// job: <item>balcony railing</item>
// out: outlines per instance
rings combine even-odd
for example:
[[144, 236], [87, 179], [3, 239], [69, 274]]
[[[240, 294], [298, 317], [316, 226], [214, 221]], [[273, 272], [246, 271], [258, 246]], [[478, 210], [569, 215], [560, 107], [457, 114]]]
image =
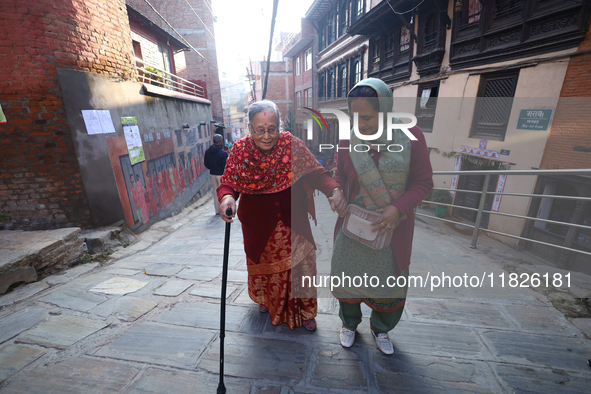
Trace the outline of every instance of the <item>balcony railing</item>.
[[154, 65], [145, 62], [139, 58], [135, 58], [139, 81], [143, 83], [148, 83], [155, 86], [201, 98], [205, 98], [205, 91], [203, 87], [183, 78], [169, 72], [161, 69]]
[[476, 249], [479, 231], [508, 237], [531, 243], [549, 246], [570, 252], [591, 256], [591, 253], [583, 250], [572, 248], [574, 241], [573, 237], [567, 237], [563, 245], [554, 244], [501, 232], [481, 228], [483, 214], [491, 214], [537, 222], [542, 222], [566, 227], [570, 229], [589, 229], [589, 226], [528, 216], [516, 215], [488, 210], [484, 210], [485, 201], [488, 194], [506, 196], [513, 196], [529, 198], [540, 198], [591, 201], [591, 197], [537, 194], [498, 192], [489, 192], [488, 189], [491, 177], [495, 175], [506, 175], [507, 177], [520, 176], [560, 175], [565, 176], [572, 175], [591, 176], [591, 169], [574, 169], [570, 170], [496, 170], [456, 171], [433, 171], [434, 177], [440, 175], [484, 175], [484, 182], [481, 190], [463, 190], [443, 188], [434, 188], [434, 190], [445, 190], [466, 193], [473, 193], [481, 195], [478, 209], [469, 207], [423, 200], [426, 203], [438, 205], [477, 212], [476, 219], [474, 225], [464, 223], [416, 212], [417, 216], [427, 217], [467, 227], [473, 228], [472, 238], [470, 247]]

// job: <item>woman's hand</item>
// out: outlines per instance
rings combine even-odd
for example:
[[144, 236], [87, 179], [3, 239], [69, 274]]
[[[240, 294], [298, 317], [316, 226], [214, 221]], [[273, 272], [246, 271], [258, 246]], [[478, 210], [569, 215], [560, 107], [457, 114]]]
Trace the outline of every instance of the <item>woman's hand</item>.
[[[229, 197], [224, 198], [222, 202], [220, 204], [219, 211], [221, 216], [224, 221], [228, 223], [232, 223], [233, 222], [232, 218], [235, 217], [236, 213], [236, 200], [231, 196], [227, 196]], [[227, 208], [231, 208], [232, 212], [232, 216], [227, 216], [226, 213]]]
[[347, 207], [347, 203], [344, 194], [340, 189], [336, 189], [333, 193], [328, 199], [330, 203], [332, 211], [337, 213], [340, 216], [344, 216], [346, 212]]
[[395, 227], [400, 215], [398, 208], [392, 205], [388, 205], [387, 207], [378, 209], [375, 211], [383, 214], [379, 219], [372, 223], [373, 232], [379, 231], [379, 235], [384, 233]]

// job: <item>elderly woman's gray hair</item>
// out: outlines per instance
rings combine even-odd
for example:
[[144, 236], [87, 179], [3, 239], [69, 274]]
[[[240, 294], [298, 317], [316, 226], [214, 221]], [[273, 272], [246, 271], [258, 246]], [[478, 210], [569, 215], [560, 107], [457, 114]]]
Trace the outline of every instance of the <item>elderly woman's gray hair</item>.
[[271, 110], [275, 113], [277, 120], [279, 128], [281, 129], [282, 124], [280, 115], [280, 111], [275, 103], [269, 100], [262, 100], [253, 103], [249, 106], [248, 110], [248, 114], [249, 124], [252, 124], [254, 118], [256, 114], [265, 110]]

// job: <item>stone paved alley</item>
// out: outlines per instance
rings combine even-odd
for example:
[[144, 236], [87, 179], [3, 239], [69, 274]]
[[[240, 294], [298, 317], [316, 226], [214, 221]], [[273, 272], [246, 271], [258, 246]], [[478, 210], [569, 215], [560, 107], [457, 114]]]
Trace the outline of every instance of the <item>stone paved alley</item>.
[[[386, 357], [377, 350], [366, 319], [361, 325], [354, 348], [342, 349], [338, 334], [341, 325], [335, 302], [323, 289], [319, 300], [318, 331], [311, 333], [300, 327], [293, 332], [285, 326], [274, 327], [249, 298], [246, 287], [247, 277], [240, 224], [236, 221], [232, 228], [226, 330], [225, 365], [227, 393], [478, 393], [588, 393], [591, 374], [587, 361], [591, 356], [589, 318], [568, 318], [551, 304], [544, 291], [525, 288], [500, 287], [500, 274], [513, 272], [566, 273], [481, 235], [478, 250], [469, 249], [469, 236], [458, 234], [439, 222], [418, 219], [410, 275], [494, 275], [496, 287], [420, 288], [410, 288], [402, 323], [390, 333], [397, 353]], [[102, 265], [86, 263], [0, 296], [0, 393], [214, 393], [218, 383], [219, 351], [219, 304], [224, 222], [212, 213], [211, 193], [177, 216], [157, 224], [139, 236], [140, 242], [114, 253], [114, 259]], [[318, 197], [319, 226], [313, 228], [318, 246], [319, 274], [327, 273], [334, 218], [324, 197]], [[589, 296], [590, 277], [572, 272], [570, 289], [547, 289], [552, 300], [563, 294], [563, 300]]]

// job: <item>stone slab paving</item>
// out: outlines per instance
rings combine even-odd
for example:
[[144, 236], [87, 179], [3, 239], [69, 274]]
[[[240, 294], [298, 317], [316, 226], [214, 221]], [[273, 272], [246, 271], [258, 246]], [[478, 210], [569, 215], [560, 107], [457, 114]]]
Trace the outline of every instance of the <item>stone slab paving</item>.
[[97, 263], [88, 263], [79, 265], [60, 273], [56, 275], [52, 275], [45, 278], [43, 282], [47, 283], [48, 285], [53, 286], [60, 284], [66, 283], [94, 269], [100, 265]]
[[115, 268], [111, 268], [105, 271], [106, 273], [118, 276], [120, 275], [127, 276], [133, 276], [139, 273], [144, 272], [142, 270], [116, 267]]
[[[224, 369], [225, 375], [251, 379], [255, 381], [268, 380], [285, 384], [296, 384], [304, 380], [309, 360], [309, 350], [300, 343], [268, 338], [259, 338], [242, 334], [232, 333], [227, 333], [225, 339], [225, 365]], [[216, 340], [205, 354], [197, 367], [213, 373], [219, 372], [219, 340]]]
[[[199, 254], [201, 255], [194, 256], [183, 262], [184, 265], [189, 266], [217, 266], [221, 267], [223, 262], [223, 255], [203, 255]], [[229, 266], [234, 266], [239, 263], [243, 263], [246, 268], [245, 258], [240, 255], [230, 254], [228, 261]]]
[[421, 356], [409, 354], [396, 354], [392, 356], [385, 356], [378, 352], [374, 352], [370, 357], [375, 369], [375, 378], [377, 389], [384, 393], [398, 392], [405, 393], [467, 393], [496, 393], [503, 392], [486, 363], [477, 361], [456, 360], [449, 358], [438, 358]]
[[3, 317], [0, 321], [0, 344], [12, 338], [44, 321], [49, 310], [39, 306], [33, 306]]
[[174, 280], [169, 280], [163, 285], [156, 289], [154, 292], [155, 295], [174, 297], [178, 296], [194, 284], [193, 282], [182, 280], [176, 280], [172, 279]]
[[[164, 393], [177, 394], [216, 393], [219, 382], [219, 377], [206, 373], [193, 373], [177, 371], [171, 371], [153, 368], [149, 368], [142, 374], [140, 378], [127, 394], [160, 394]], [[224, 384], [228, 393], [237, 394], [251, 394], [251, 383], [225, 377]]]
[[60, 349], [65, 349], [99, 330], [109, 325], [109, 324], [103, 321], [93, 320], [78, 316], [66, 315], [53, 316], [47, 321], [42, 323], [18, 337], [16, 342], [23, 343], [34, 344], [46, 347], [54, 347]]
[[362, 359], [356, 352], [349, 349], [345, 349], [339, 345], [329, 344], [331, 345], [319, 345], [314, 348], [314, 354], [316, 357], [316, 362], [312, 374], [310, 384], [315, 387], [330, 389], [357, 390], [367, 390], [367, 378]]
[[148, 282], [142, 281], [136, 279], [115, 277], [108, 280], [100, 283], [88, 290], [97, 293], [109, 294], [116, 295], [122, 295], [132, 293], [137, 291], [142, 288], [148, 284]]
[[222, 274], [222, 269], [219, 265], [217, 266], [202, 266], [198, 267], [186, 268], [174, 275], [178, 278], [192, 280], [206, 281], [210, 281], [214, 279]]
[[0, 307], [3, 307], [24, 300], [37, 294], [49, 288], [49, 285], [43, 281], [32, 283], [25, 286], [21, 286], [11, 292], [0, 297]]
[[0, 382], [1, 382], [36, 360], [43, 355], [45, 351], [25, 346], [9, 344], [0, 348]]
[[142, 362], [160, 365], [173, 366], [183, 368], [192, 368], [197, 364], [197, 360], [214, 336], [214, 331], [189, 327], [182, 327], [152, 322], [142, 322], [132, 326], [107, 345], [100, 348], [92, 354], [103, 357]]
[[505, 364], [490, 363], [492, 368], [506, 392], [511, 393], [529, 393], [544, 394], [567, 393], [588, 393], [590, 380], [588, 371], [581, 373], [576, 373], [555, 369], [546, 369], [528, 366]]
[[247, 283], [248, 279], [248, 272], [244, 270], [228, 270], [228, 273], [227, 278], [228, 282]]
[[[172, 310], [168, 311], [158, 318], [158, 321], [162, 323], [212, 329], [219, 329], [220, 325], [220, 305], [204, 302], [192, 303], [179, 303], [174, 306]], [[244, 317], [250, 309], [236, 306], [228, 305], [226, 308], [226, 317], [225, 322], [226, 326], [226, 330], [237, 330], [240, 324], [244, 319]]]
[[172, 276], [176, 274], [184, 268], [184, 265], [172, 264], [155, 264], [148, 266], [145, 270], [146, 275], [157, 276]]
[[119, 393], [133, 378], [139, 372], [138, 368], [128, 365], [111, 361], [91, 359], [82, 357], [67, 360], [57, 363], [39, 367], [22, 374], [1, 389], [3, 394], [43, 394], [52, 393], [69, 394], [92, 393]]
[[99, 304], [107, 300], [107, 297], [103, 295], [88, 293], [88, 292], [76, 289], [63, 289], [65, 290], [60, 290], [39, 299], [39, 301], [53, 304], [63, 308], [81, 311], [87, 311], [95, 307]]
[[[423, 393], [587, 393], [590, 379], [586, 360], [591, 357], [591, 343], [583, 333], [591, 331], [591, 319], [566, 319], [542, 293], [523, 288], [411, 288], [401, 322], [390, 334], [397, 353], [389, 357], [381, 355], [369, 330], [370, 308], [362, 306], [363, 317], [352, 349], [340, 347], [338, 305], [328, 289], [319, 288], [317, 332], [272, 325], [268, 314], [261, 314], [248, 294], [246, 267], [239, 221], [232, 225], [226, 322], [225, 379], [228, 392], [257, 394], [378, 393], [404, 392]], [[224, 224], [211, 214], [211, 200], [203, 205], [170, 219], [171, 224], [159, 223], [139, 236], [144, 240], [117, 254], [112, 261], [88, 270], [72, 271], [48, 281], [25, 285], [0, 297], [0, 378], [0, 392], [23, 393], [73, 392], [156, 393], [215, 392], [218, 381], [220, 286]], [[444, 227], [417, 221], [410, 275], [475, 275], [504, 273], [504, 266], [523, 260], [534, 266], [539, 263], [512, 249], [501, 254], [481, 239], [477, 250], [469, 249], [469, 237], [449, 235]], [[317, 198], [318, 226], [311, 226], [318, 246], [318, 273], [329, 272], [334, 214], [326, 210], [326, 198]], [[128, 295], [91, 293], [88, 289], [118, 276], [147, 283], [140, 289]], [[80, 322], [110, 324], [94, 331]], [[584, 280], [577, 274], [577, 283], [584, 286]], [[180, 291], [188, 283], [193, 285]]]
[[589, 341], [581, 338], [573, 338], [554, 336], [525, 334], [517, 332], [512, 333], [492, 331], [486, 331], [482, 335], [497, 360], [516, 364], [538, 366], [589, 373], [589, 367], [585, 361], [591, 357], [591, 347]]
[[128, 296], [125, 296], [120, 298], [103, 303], [96, 308], [92, 310], [92, 313], [104, 317], [108, 317], [112, 315], [121, 320], [131, 322], [136, 320], [140, 317], [152, 310], [159, 304], [152, 300], [145, 299]]
[[460, 322], [464, 325], [468, 325], [503, 328], [516, 328], [512, 321], [503, 315], [495, 305], [473, 301], [471, 302], [459, 300], [425, 300], [409, 299], [406, 308], [412, 314], [413, 318], [420, 321], [439, 320], [449, 322]]
[[[211, 298], [219, 300], [221, 296], [221, 284], [212, 285], [208, 284], [201, 283], [197, 283], [193, 289], [191, 290], [190, 295], [202, 297]], [[226, 297], [228, 298], [232, 297], [234, 293], [238, 288], [234, 286], [226, 286]]]

